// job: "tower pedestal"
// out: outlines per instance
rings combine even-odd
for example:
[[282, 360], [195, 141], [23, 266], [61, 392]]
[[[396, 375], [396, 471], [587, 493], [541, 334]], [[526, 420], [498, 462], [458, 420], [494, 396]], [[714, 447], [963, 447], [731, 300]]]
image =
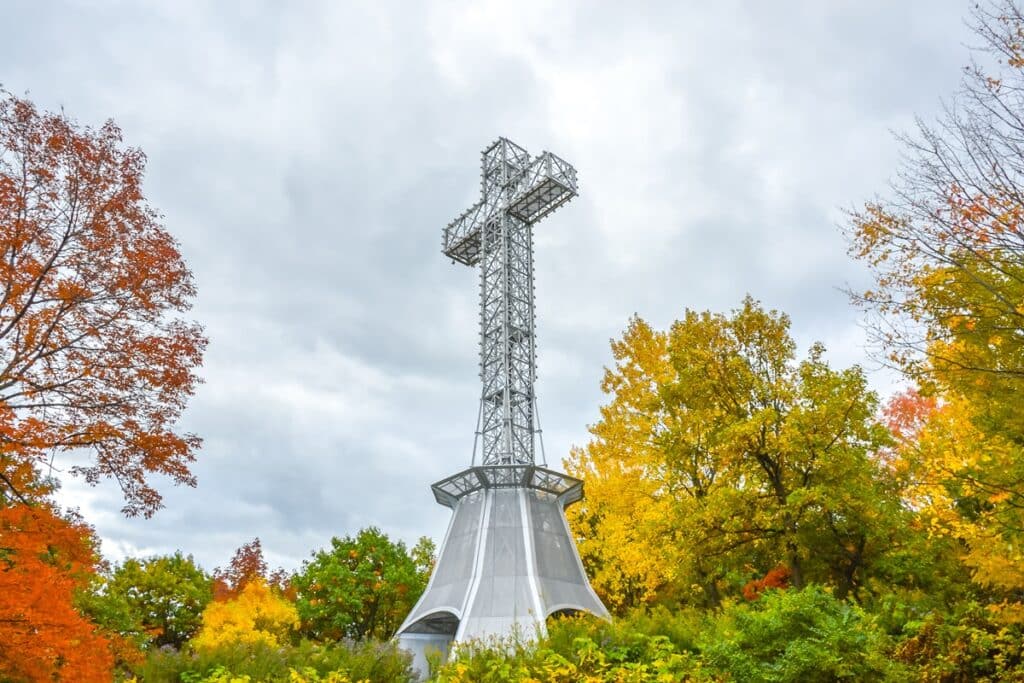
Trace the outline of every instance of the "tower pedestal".
[[432, 486], [437, 501], [453, 509], [453, 515], [428, 587], [397, 633], [400, 645], [414, 654], [416, 669], [426, 673], [426, 653], [431, 647], [445, 654], [453, 642], [509, 637], [531, 640], [546, 633], [545, 619], [554, 613], [584, 611], [608, 619], [608, 612], [590, 586], [565, 519], [564, 508], [582, 497], [582, 481], [535, 465], [492, 465], [469, 468]]

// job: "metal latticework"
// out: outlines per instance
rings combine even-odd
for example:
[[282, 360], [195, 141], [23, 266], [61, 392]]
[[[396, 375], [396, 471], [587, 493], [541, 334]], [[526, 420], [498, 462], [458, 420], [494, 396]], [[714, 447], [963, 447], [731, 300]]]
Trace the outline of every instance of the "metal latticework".
[[444, 229], [443, 252], [455, 261], [480, 268], [480, 376], [482, 383], [480, 418], [477, 430], [481, 443], [481, 461], [483, 465], [533, 464], [535, 460], [536, 404], [534, 386], [536, 371], [532, 226], [576, 195], [576, 169], [548, 151], [532, 159], [526, 150], [502, 137], [482, 152], [481, 200], [452, 222]]

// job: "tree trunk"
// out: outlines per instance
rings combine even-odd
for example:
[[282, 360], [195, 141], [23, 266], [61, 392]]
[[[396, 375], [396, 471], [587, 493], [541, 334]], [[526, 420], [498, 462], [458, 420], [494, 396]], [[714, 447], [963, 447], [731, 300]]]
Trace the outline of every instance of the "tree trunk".
[[790, 583], [793, 588], [800, 589], [804, 588], [805, 584], [805, 580], [802, 565], [802, 561], [799, 554], [799, 550], [795, 543], [787, 542], [787, 546], [789, 554]]

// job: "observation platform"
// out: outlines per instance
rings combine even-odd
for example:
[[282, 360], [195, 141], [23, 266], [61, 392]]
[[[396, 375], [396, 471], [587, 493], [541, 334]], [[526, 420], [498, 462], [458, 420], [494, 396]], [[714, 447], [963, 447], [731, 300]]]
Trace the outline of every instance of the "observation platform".
[[484, 465], [471, 467], [433, 484], [431, 488], [438, 503], [453, 509], [464, 496], [483, 489], [512, 488], [521, 488], [532, 489], [550, 494], [559, 500], [563, 508], [583, 498], [583, 481], [567, 475], [538, 465], [515, 464], [513, 465]]

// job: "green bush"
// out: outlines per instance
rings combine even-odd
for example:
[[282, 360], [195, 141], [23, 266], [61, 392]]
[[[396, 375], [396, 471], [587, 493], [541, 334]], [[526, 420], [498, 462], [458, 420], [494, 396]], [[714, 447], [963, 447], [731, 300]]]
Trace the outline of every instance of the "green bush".
[[199, 651], [163, 649], [151, 652], [136, 673], [140, 683], [236, 683], [236, 679], [265, 683], [336, 681], [370, 681], [374, 683], [400, 683], [413, 680], [410, 658], [392, 643], [382, 643], [367, 640], [359, 643], [318, 644], [304, 641], [295, 646], [273, 647], [262, 644], [228, 646]]
[[[610, 623], [587, 615], [549, 620], [545, 639], [515, 638], [463, 644], [444, 665], [435, 663], [433, 680], [439, 683], [498, 683], [520, 681], [615, 683], [666, 681], [765, 683], [863, 681], [916, 681], [942, 683], [965, 681], [1024, 681], [1024, 628], [978, 603], [958, 606], [953, 612], [922, 612], [920, 605], [878, 600], [879, 614], [870, 614], [857, 605], [835, 598], [827, 589], [813, 585], [803, 590], [770, 590], [754, 602], [728, 603], [717, 613], [688, 608], [675, 611], [662, 607], [633, 612]], [[353, 683], [361, 681], [396, 683], [413, 681], [409, 657], [392, 644], [377, 641], [318, 643], [304, 640], [293, 646], [235, 645], [200, 651], [163, 649], [153, 650], [135, 672], [140, 683]]]
[[804, 683], [846, 681], [903, 681], [916, 680], [902, 663], [890, 661], [893, 642], [861, 608], [837, 599], [820, 586], [802, 590], [769, 591], [752, 603], [729, 604], [717, 614], [687, 608], [676, 612], [663, 608], [635, 612], [610, 623], [590, 617], [562, 619], [550, 622], [548, 636], [535, 644], [514, 640], [472, 644], [461, 648], [454, 658], [435, 672], [438, 683], [454, 683], [540, 680], [557, 683], [583, 680], [614, 683], [649, 681], [735, 681], [745, 683]]
[[888, 659], [889, 640], [860, 608], [837, 599], [822, 587], [812, 586], [802, 590], [771, 590], [755, 602], [729, 605], [714, 622], [714, 626], [700, 638], [701, 655], [710, 667], [733, 680], [755, 683], [805, 683], [843, 681], [895, 681], [907, 679], [906, 670]]
[[437, 683], [501, 683], [507, 681], [532, 681], [541, 680], [551, 683], [574, 683], [581, 680], [617, 682], [711, 680], [700, 675], [700, 664], [689, 653], [679, 653], [666, 637], [634, 634], [629, 642], [622, 646], [605, 649], [589, 637], [577, 637], [567, 651], [557, 653], [543, 642], [535, 645], [496, 642], [464, 646], [453, 659], [438, 669], [433, 680]]
[[691, 643], [695, 635], [695, 613], [672, 615], [665, 609], [650, 614], [638, 613], [611, 623], [587, 616], [551, 620], [547, 637], [535, 643], [515, 638], [472, 643], [461, 646], [448, 663], [435, 669], [436, 683], [491, 683], [540, 680], [552, 683], [574, 683], [581, 680], [617, 682], [710, 680], [694, 654], [676, 643]]

